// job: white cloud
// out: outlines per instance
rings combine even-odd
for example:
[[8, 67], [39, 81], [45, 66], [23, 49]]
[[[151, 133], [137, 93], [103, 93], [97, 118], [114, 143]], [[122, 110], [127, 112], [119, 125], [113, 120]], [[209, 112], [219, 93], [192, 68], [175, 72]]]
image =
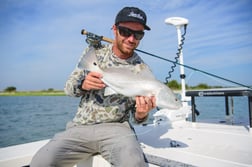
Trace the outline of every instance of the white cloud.
[[[94, 33], [112, 38], [113, 36], [110, 28], [114, 22], [115, 14], [124, 6], [137, 6], [145, 11], [148, 16], [148, 24], [153, 29], [147, 33], [139, 48], [166, 58], [173, 60], [177, 49], [177, 36], [175, 27], [169, 26], [164, 24], [164, 19], [168, 17], [177, 16], [188, 18], [189, 20], [184, 48], [184, 54], [185, 64], [189, 64], [200, 68], [213, 70], [219, 69], [221, 73], [232, 73], [236, 75], [236, 70], [232, 69], [233, 66], [239, 66], [239, 71], [242, 71], [242, 67], [252, 63], [251, 59], [252, 43], [252, 31], [250, 27], [252, 24], [250, 1], [248, 0], [239, 1], [235, 0], [221, 1], [216, 0], [208, 1], [180, 0], [164, 1], [162, 0], [150, 1], [141, 0], [117, 1], [112, 0], [106, 1], [97, 0], [89, 1], [78, 0], [74, 1], [65, 0], [61, 1], [52, 1], [48, 0], [36, 1], [29, 0], [25, 1], [5, 1], [1, 2], [0, 19], [0, 31], [1, 35], [0, 48], [0, 78], [5, 80], [0, 82], [0, 89], [5, 88], [10, 83], [16, 83], [15, 78], [24, 82], [18, 82], [17, 86], [26, 89], [33, 85], [35, 90], [45, 86], [33, 80], [40, 79], [35, 73], [39, 73], [44, 77], [40, 80], [48, 80], [49, 85], [57, 85], [61, 88], [64, 83], [57, 83], [60, 81], [64, 82], [65, 76], [69, 74], [77, 61], [82, 51], [87, 45], [85, 42], [85, 36], [81, 36], [80, 31], [84, 28]], [[154, 61], [152, 58], [141, 54], [151, 67], [156, 75], [162, 79], [166, 76], [171, 64], [162, 61], [161, 66], [159, 60]], [[248, 76], [245, 82], [252, 83]], [[25, 80], [29, 81], [30, 85], [24, 83]], [[248, 73], [246, 68], [243, 73]], [[196, 76], [195, 83], [198, 80]]]

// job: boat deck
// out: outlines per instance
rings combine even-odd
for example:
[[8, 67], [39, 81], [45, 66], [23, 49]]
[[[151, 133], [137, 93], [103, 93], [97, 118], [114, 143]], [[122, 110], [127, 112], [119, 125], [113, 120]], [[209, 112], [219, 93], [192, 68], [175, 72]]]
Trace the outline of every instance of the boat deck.
[[[163, 166], [199, 166], [210, 167], [214, 166], [219, 167], [252, 167], [252, 133], [249, 127], [229, 125], [204, 123], [196, 123], [184, 121], [177, 121], [170, 124], [165, 121], [160, 122], [155, 124], [141, 125], [135, 126], [136, 133], [144, 151], [148, 158], [156, 159], [156, 164], [150, 164], [150, 167]], [[0, 167], [20, 167], [29, 164], [32, 157], [38, 149], [48, 142], [48, 140], [45, 140], [36, 142], [3, 148], [0, 149]], [[98, 166], [107, 167], [111, 166], [100, 156], [96, 156], [94, 159], [87, 162], [80, 162], [76, 167], [89, 166]]]
[[249, 127], [228, 125], [203, 123], [195, 123], [182, 121], [175, 123], [174, 122], [171, 128], [169, 128], [165, 125], [157, 125], [147, 132], [143, 133], [146, 130], [152, 128], [138, 127], [137, 130], [140, 135], [138, 137], [142, 144], [145, 153], [146, 153], [191, 165], [196, 166], [213, 167], [211, 166], [232, 167], [238, 167], [236, 166], [245, 167], [252, 166], [252, 133], [249, 131]]

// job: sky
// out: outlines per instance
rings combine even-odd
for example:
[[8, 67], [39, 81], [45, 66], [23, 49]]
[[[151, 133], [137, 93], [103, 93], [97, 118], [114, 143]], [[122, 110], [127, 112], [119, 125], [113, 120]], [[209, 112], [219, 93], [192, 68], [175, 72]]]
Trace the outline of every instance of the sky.
[[[87, 46], [86, 37], [81, 34], [81, 30], [84, 29], [90, 32], [108, 37], [113, 39], [113, 34], [111, 28], [114, 23], [115, 17], [119, 10], [126, 6], [133, 6], [138, 7], [147, 13], [147, 24], [151, 27], [151, 31], [147, 31], [138, 48], [139, 49], [164, 58], [174, 61], [176, 55], [178, 42], [177, 35], [177, 30], [175, 26], [165, 24], [164, 19], [171, 17], [182, 17], [189, 20], [187, 27], [183, 49], [184, 64], [233, 81], [246, 85], [252, 85], [252, 11], [252, 0], [246, 0], [129, 0], [94, 0], [90, 1], [84, 0], [0, 0], [0, 91], [10, 86], [15, 86], [19, 91], [24, 90], [46, 90], [50, 88], [57, 90], [63, 90], [66, 81], [76, 65], [83, 51]], [[232, 86], [240, 86], [210, 76], [197, 71], [185, 68], [186, 80], [186, 84], [193, 86], [201, 83], [205, 83], [209, 85]], [[139, 54], [148, 65], [149, 65], [157, 79], [164, 82], [171, 68], [172, 64], [163, 60], [157, 59], [139, 52]], [[179, 81], [179, 66], [177, 66], [170, 79]], [[180, 32], [184, 32], [183, 26]]]

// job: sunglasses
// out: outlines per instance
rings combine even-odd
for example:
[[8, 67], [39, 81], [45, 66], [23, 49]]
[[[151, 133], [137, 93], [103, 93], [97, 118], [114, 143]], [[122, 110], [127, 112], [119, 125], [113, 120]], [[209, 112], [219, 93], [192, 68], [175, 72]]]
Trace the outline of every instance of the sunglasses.
[[124, 37], [130, 37], [132, 34], [136, 40], [141, 40], [143, 38], [144, 34], [144, 32], [142, 31], [135, 31], [125, 27], [119, 26], [117, 26], [117, 28], [119, 32], [120, 35]]

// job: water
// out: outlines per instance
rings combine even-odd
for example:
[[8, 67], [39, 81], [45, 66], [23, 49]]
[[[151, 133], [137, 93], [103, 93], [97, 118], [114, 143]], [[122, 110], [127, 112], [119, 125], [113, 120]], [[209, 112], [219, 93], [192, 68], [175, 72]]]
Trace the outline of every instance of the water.
[[67, 122], [72, 119], [76, 111], [78, 104], [79, 99], [65, 96], [38, 96], [6, 97], [0, 97], [0, 147], [18, 144], [45, 139], [53, 137], [56, 132], [63, 131]]
[[[73, 118], [77, 108], [80, 99], [66, 96], [30, 96], [6, 97], [0, 96], [0, 147], [3, 147], [35, 141], [51, 138], [58, 132], [63, 131], [67, 122]], [[224, 97], [196, 97], [197, 108], [200, 112], [200, 115], [196, 118], [197, 122], [219, 122], [225, 120], [225, 104]], [[234, 97], [234, 124], [243, 125], [247, 125], [249, 121], [248, 114], [248, 106], [247, 97]]]
[[[225, 124], [226, 119], [225, 98], [223, 97], [195, 97], [196, 108], [200, 113], [200, 115], [196, 117], [197, 122], [201, 122], [218, 123], [224, 122]], [[242, 125], [248, 125], [249, 123], [249, 116], [248, 101], [248, 97], [243, 97], [239, 96], [241, 97], [233, 97], [233, 113], [232, 112], [232, 109], [231, 100], [229, 97], [229, 107], [230, 111], [233, 115], [233, 118], [232, 122], [227, 123], [229, 124]]]

